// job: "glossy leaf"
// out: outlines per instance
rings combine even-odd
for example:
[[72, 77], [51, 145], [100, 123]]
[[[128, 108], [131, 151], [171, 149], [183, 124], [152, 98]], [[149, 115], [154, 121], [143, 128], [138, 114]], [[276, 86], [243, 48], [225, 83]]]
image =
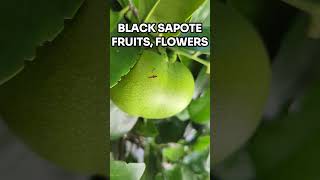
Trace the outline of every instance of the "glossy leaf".
[[193, 146], [193, 150], [195, 151], [202, 152], [208, 150], [210, 146], [210, 136], [208, 135], [204, 135], [206, 136], [202, 136], [198, 137], [194, 145]]
[[[126, 75], [135, 64], [140, 57], [143, 50], [139, 47], [111, 47], [110, 45], [110, 89], [114, 86], [120, 81], [122, 76]], [[113, 36], [118, 36], [116, 35], [118, 34], [114, 33], [110, 35]]]

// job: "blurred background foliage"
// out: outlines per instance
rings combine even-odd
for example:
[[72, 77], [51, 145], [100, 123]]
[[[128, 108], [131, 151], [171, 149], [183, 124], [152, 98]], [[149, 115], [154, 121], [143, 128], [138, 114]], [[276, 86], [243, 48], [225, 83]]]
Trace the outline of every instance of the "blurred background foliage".
[[[231, 0], [219, 1], [232, 8], [244, 17], [251, 23], [262, 38], [270, 58], [271, 72], [271, 80], [270, 89], [267, 101], [265, 104], [263, 113], [260, 118], [260, 124], [244, 145], [238, 147], [237, 150], [222, 161], [214, 165], [211, 171], [213, 175], [213, 179], [222, 180], [258, 180], [262, 179], [268, 180], [287, 179], [296, 180], [300, 179], [311, 180], [320, 179], [320, 175], [318, 171], [318, 163], [320, 159], [320, 147], [319, 134], [320, 126], [319, 122], [320, 116], [318, 103], [320, 99], [320, 80], [319, 82], [320, 54], [319, 23], [320, 5], [319, 1], [307, 0], [245, 0], [241, 1]], [[224, 140], [228, 137], [220, 137]], [[230, 131], [230, 136], [234, 133]], [[242, 61], [241, 57], [237, 60]], [[212, 157], [215, 158], [214, 152]]]

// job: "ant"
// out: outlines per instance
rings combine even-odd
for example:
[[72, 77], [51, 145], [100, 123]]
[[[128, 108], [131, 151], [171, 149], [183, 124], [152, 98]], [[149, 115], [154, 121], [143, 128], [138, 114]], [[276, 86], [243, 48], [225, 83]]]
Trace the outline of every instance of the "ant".
[[154, 78], [159, 77], [155, 75], [151, 75], [153, 76], [149, 76], [148, 78]]
[[[147, 77], [149, 78], [155, 78], [159, 76], [156, 75], [152, 75], [152, 76]], [[152, 70], [152, 74], [154, 72], [156, 68], [153, 68]]]

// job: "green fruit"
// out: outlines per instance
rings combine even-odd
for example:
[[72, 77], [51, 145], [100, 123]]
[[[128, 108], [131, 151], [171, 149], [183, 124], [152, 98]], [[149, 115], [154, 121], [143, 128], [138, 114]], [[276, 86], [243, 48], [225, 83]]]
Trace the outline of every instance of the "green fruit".
[[214, 48], [214, 55], [216, 60], [213, 67], [214, 89], [214, 101], [213, 108], [215, 117], [213, 130], [214, 134], [214, 140], [212, 161], [214, 165], [221, 161], [241, 147], [253, 134], [260, 121], [269, 90], [270, 72], [269, 59], [261, 38], [250, 23], [232, 9], [218, 3], [214, 5], [215, 18], [213, 26], [215, 31], [213, 40], [216, 45]]
[[194, 80], [191, 73], [182, 63], [176, 62], [168, 62], [163, 56], [151, 51], [144, 51], [134, 68], [115, 86], [111, 90], [111, 98], [116, 105], [125, 112], [131, 115], [145, 117], [143, 118], [155, 119], [166, 118], [176, 114], [183, 110], [190, 102], [192, 98], [194, 90]]
[[0, 86], [0, 115], [6, 122], [11, 131], [15, 133], [20, 139], [34, 151], [43, 157], [67, 169], [87, 174], [106, 174], [109, 164], [107, 164], [109, 143], [107, 136], [109, 132], [109, 128], [106, 97], [108, 89], [107, 83], [105, 62], [106, 52], [106, 43], [104, 39], [106, 30], [105, 21], [105, 1], [88, 1], [83, 5], [74, 19], [66, 25], [63, 32], [54, 41], [38, 50], [36, 59], [26, 65], [22, 72], [4, 84]]

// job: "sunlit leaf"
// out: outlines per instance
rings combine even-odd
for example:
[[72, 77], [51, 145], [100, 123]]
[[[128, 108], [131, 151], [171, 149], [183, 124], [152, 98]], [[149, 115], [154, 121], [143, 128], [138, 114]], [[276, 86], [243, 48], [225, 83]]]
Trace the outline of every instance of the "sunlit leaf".
[[163, 156], [164, 157], [170, 161], [174, 161], [173, 162], [180, 160], [183, 157], [185, 153], [184, 150], [184, 146], [180, 144], [169, 144], [169, 147], [164, 148], [162, 152]]
[[129, 163], [118, 161], [111, 161], [110, 164], [110, 179], [115, 180], [140, 180], [140, 179], [142, 176], [145, 169], [145, 164], [143, 163]]
[[193, 146], [193, 150], [195, 151], [202, 152], [208, 150], [210, 146], [210, 136], [208, 135], [204, 136], [202, 136], [198, 137], [194, 145]]

